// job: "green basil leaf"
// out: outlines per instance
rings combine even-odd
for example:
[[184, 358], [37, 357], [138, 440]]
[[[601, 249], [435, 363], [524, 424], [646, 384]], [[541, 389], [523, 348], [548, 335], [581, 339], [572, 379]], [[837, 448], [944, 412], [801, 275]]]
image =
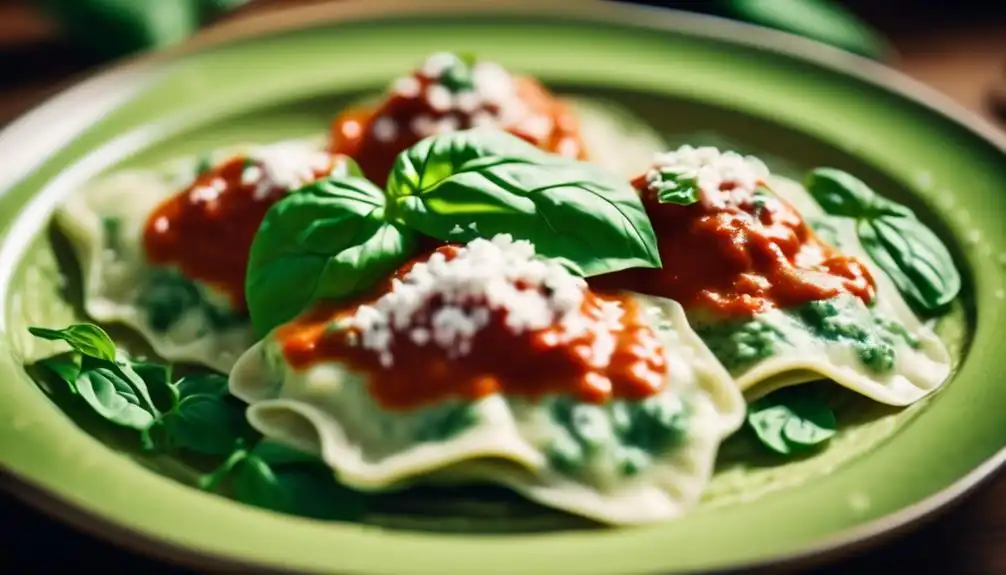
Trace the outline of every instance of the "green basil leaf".
[[173, 447], [210, 455], [225, 455], [232, 452], [244, 429], [244, 414], [229, 404], [224, 396], [205, 394], [197, 394], [182, 399], [174, 411], [166, 415], [163, 424], [168, 443]]
[[168, 412], [174, 409], [177, 405], [179, 397], [178, 391], [171, 381], [171, 366], [147, 362], [132, 362], [131, 366], [133, 370], [145, 383], [149, 391], [152, 403], [161, 412]]
[[874, 191], [867, 186], [864, 182], [843, 171], [830, 168], [818, 168], [811, 171], [805, 180], [805, 187], [815, 200], [828, 213], [833, 215], [856, 218], [865, 217], [871, 213], [872, 207], [877, 197]]
[[202, 373], [186, 376], [174, 386], [180, 398], [175, 408], [163, 416], [157, 423], [157, 430], [150, 432], [148, 444], [153, 447], [177, 448], [208, 455], [225, 455], [233, 452], [237, 446], [259, 439], [259, 435], [245, 419], [245, 406], [240, 400], [228, 394], [227, 377], [216, 373]]
[[658, 203], [671, 203], [681, 205], [689, 205], [698, 201], [700, 193], [697, 178], [687, 176], [679, 172], [669, 169], [663, 168], [657, 171], [658, 178], [648, 182], [648, 188], [654, 191], [657, 195]]
[[333, 472], [323, 463], [272, 465], [253, 453], [236, 465], [233, 485], [234, 497], [241, 502], [276, 511], [320, 519], [349, 520], [359, 518], [367, 509], [367, 497], [363, 494], [342, 486], [336, 482]]
[[181, 398], [189, 396], [200, 394], [218, 395], [222, 396], [228, 394], [228, 381], [227, 376], [215, 373], [201, 373], [197, 374], [188, 375], [180, 379], [175, 385]]
[[877, 195], [867, 184], [847, 173], [829, 168], [818, 168], [807, 177], [806, 185], [813, 197], [829, 214], [857, 219], [857, 234], [861, 243], [871, 258], [892, 280], [911, 306], [918, 312], [929, 313], [940, 312], [959, 294], [961, 287], [960, 275], [947, 248], [933, 232], [921, 222], [909, 208]]
[[636, 191], [626, 180], [593, 165], [546, 153], [515, 136], [496, 130], [476, 129], [430, 136], [399, 155], [388, 181], [389, 217], [438, 240], [459, 242], [504, 233], [532, 242], [541, 256], [564, 258], [590, 276], [633, 267], [660, 267], [655, 234]]
[[935, 234], [916, 219], [887, 216], [859, 222], [857, 228], [859, 238], [865, 250], [891, 279], [912, 307], [925, 312], [940, 312], [957, 297], [961, 288], [961, 278], [947, 249]]
[[275, 327], [293, 318], [315, 301], [322, 298], [343, 298], [357, 294], [392, 272], [409, 258], [415, 249], [416, 237], [414, 232], [384, 220], [384, 193], [364, 178], [333, 177], [315, 183], [287, 196], [271, 207], [255, 237], [251, 248], [246, 285], [246, 294], [251, 320], [257, 334], [262, 337]]
[[38, 361], [38, 365], [46, 369], [54, 374], [61, 380], [67, 384], [69, 390], [76, 395], [77, 392], [76, 383], [81, 371], [81, 358], [79, 353], [71, 352], [62, 354], [43, 359]]
[[[890, 49], [881, 34], [839, 3], [822, 0], [739, 0], [720, 0], [716, 2], [705, 2], [703, 8], [711, 6], [729, 17], [796, 34], [874, 59], [881, 59]], [[684, 5], [688, 9], [694, 9], [698, 3], [690, 2]]]
[[144, 397], [146, 390], [138, 391], [135, 382], [116, 364], [109, 362], [100, 362], [96, 365], [86, 366], [75, 382], [75, 386], [80, 396], [103, 418], [113, 423], [139, 430], [144, 430], [154, 423], [157, 414], [153, 409], [148, 396]]
[[747, 417], [748, 423], [761, 443], [772, 451], [784, 455], [789, 455], [802, 450], [825, 443], [836, 433], [837, 426], [834, 414], [829, 406], [814, 389], [802, 385], [778, 390], [750, 404]]
[[760, 442], [774, 452], [785, 455], [790, 453], [790, 447], [783, 434], [787, 422], [791, 415], [790, 410], [784, 406], [772, 405], [753, 405], [749, 409], [747, 420]]
[[33, 335], [40, 338], [53, 341], [65, 341], [74, 349], [85, 355], [98, 359], [112, 362], [116, 361], [116, 347], [113, 341], [103, 329], [93, 324], [74, 324], [62, 329], [56, 330], [39, 327], [28, 327], [29, 332]]

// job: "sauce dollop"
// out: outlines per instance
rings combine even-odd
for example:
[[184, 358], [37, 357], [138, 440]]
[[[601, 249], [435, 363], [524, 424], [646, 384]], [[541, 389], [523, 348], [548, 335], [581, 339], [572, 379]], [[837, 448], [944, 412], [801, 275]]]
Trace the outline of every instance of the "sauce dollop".
[[576, 118], [566, 106], [533, 78], [511, 75], [501, 67], [491, 62], [467, 62], [451, 53], [434, 54], [417, 70], [395, 82], [389, 94], [379, 104], [348, 109], [335, 119], [331, 128], [332, 151], [355, 159], [368, 179], [381, 184], [385, 182], [398, 154], [424, 138], [433, 134], [479, 127], [499, 127], [547, 151], [578, 159], [587, 159]]
[[242, 312], [246, 310], [244, 287], [249, 254], [253, 239], [269, 208], [291, 190], [326, 176], [345, 165], [343, 159], [325, 152], [305, 153], [296, 150], [276, 148], [274, 156], [263, 154], [261, 158], [237, 155], [200, 174], [190, 186], [165, 200], [149, 215], [144, 228], [143, 242], [148, 261], [156, 265], [177, 267], [184, 276], [210, 286], [226, 295], [235, 311]]
[[[363, 305], [373, 304], [373, 298], [346, 304], [323, 304], [274, 332], [287, 362], [297, 370], [323, 360], [337, 360], [368, 376], [370, 394], [386, 409], [407, 410], [451, 399], [475, 399], [496, 393], [527, 397], [555, 394], [571, 395], [587, 402], [603, 403], [613, 398], [642, 399], [661, 391], [667, 384], [668, 365], [660, 340], [645, 320], [644, 312], [634, 300], [592, 293], [584, 287], [582, 300], [560, 320], [541, 328], [515, 332], [510, 310], [486, 305], [486, 299], [477, 297], [446, 303], [441, 295], [422, 300], [407, 326], [391, 324], [388, 342], [383, 348], [388, 356], [361, 345], [362, 333], [350, 321]], [[483, 315], [481, 327], [458, 345], [437, 345], [446, 327], [439, 325], [438, 312], [453, 306], [469, 316]], [[390, 292], [416, 263], [429, 260], [427, 255], [402, 267], [373, 297]], [[458, 246], [443, 246], [433, 251], [450, 259], [457, 256]], [[537, 288], [515, 285], [518, 292]]]
[[846, 291], [869, 303], [875, 295], [875, 284], [869, 270], [855, 258], [845, 256], [820, 240], [793, 206], [770, 192], [763, 180], [756, 186], [745, 185], [726, 179], [711, 188], [700, 189], [697, 203], [686, 205], [660, 203], [645, 174], [633, 180], [658, 237], [658, 248], [663, 265], [661, 269], [635, 268], [592, 278], [591, 286], [604, 289], [624, 289], [675, 299], [690, 311], [701, 309], [719, 316], [746, 317], [774, 307], [784, 308], [834, 297]]

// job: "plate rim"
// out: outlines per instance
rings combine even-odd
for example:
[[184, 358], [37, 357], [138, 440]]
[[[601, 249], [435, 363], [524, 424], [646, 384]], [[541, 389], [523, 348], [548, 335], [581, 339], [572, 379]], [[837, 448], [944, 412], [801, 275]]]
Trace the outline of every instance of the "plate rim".
[[[100, 115], [145, 86], [144, 77], [170, 61], [223, 45], [341, 22], [393, 18], [408, 14], [445, 15], [486, 11], [530, 16], [564, 16], [575, 5], [578, 21], [604, 20], [628, 27], [637, 27], [718, 41], [732, 45], [771, 51], [863, 81], [938, 114], [1006, 155], [1006, 132], [942, 93], [903, 73], [879, 63], [800, 36], [719, 17], [670, 9], [596, 0], [513, 0], [503, 5], [471, 3], [464, 0], [429, 0], [417, 5], [400, 0], [346, 0], [336, 3], [318, 3], [270, 10], [229, 21], [200, 32], [185, 43], [163, 51], [121, 59], [102, 66], [26, 111], [0, 130], [0, 149], [20, 151], [10, 163], [12, 170], [0, 174], [0, 198], [42, 164], [29, 158], [48, 158], [64, 136], [50, 133], [40, 146], [20, 148], [11, 144], [43, 125], [50, 132], [75, 136], [82, 131], [76, 127]], [[946, 510], [994, 477], [1006, 464], [1006, 445], [963, 476], [922, 500], [867, 522], [837, 532], [795, 552], [724, 566], [729, 571], [817, 564], [899, 535]], [[59, 494], [9, 470], [0, 461], [0, 486], [28, 505], [83, 532], [129, 550], [191, 567], [226, 566], [267, 573], [281, 571], [236, 558], [184, 547], [149, 534], [132, 531], [97, 513], [74, 505]], [[68, 126], [50, 120], [66, 118], [65, 110], [77, 108], [84, 101], [90, 111]]]

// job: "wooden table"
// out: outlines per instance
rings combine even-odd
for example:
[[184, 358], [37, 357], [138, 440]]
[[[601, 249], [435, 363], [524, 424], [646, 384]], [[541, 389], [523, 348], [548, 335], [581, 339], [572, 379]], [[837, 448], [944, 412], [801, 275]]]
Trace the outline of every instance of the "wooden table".
[[[1001, 474], [949, 512], [907, 536], [852, 558], [812, 572], [817, 575], [840, 575], [876, 567], [880, 571], [913, 573], [1006, 574], [1006, 475]], [[887, 32], [901, 56], [895, 66], [941, 91], [968, 108], [1006, 129], [1006, 118], [995, 113], [988, 94], [993, 86], [1006, 83], [1006, 18], [994, 23], [931, 27], [926, 30]], [[26, 9], [25, 0], [0, 0], [0, 125], [86, 74], [91, 63], [58, 41], [55, 29]], [[184, 573], [188, 571], [163, 566], [119, 550], [45, 518], [8, 497], [0, 495], [0, 517], [6, 526], [0, 554], [8, 563], [16, 559], [31, 561], [38, 571], [89, 562], [136, 572]], [[269, 0], [244, 12], [261, 10], [302, 0]], [[31, 69], [30, 73], [19, 72], [11, 65], [16, 59], [19, 69]]]

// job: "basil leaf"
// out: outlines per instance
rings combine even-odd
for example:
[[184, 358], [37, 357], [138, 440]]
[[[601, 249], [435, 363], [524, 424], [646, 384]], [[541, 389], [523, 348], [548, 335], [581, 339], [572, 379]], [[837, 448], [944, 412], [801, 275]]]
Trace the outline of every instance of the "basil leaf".
[[182, 399], [175, 410], [165, 416], [163, 423], [168, 442], [171, 446], [209, 455], [225, 455], [233, 451], [237, 440], [242, 436], [244, 417], [243, 412], [228, 404], [224, 396], [206, 394], [198, 394]]
[[116, 358], [116, 345], [102, 328], [92, 324], [73, 324], [63, 329], [57, 330], [39, 327], [28, 327], [29, 332], [33, 335], [40, 338], [53, 341], [65, 341], [74, 349], [85, 355], [98, 359], [115, 362]]
[[805, 186], [814, 199], [828, 213], [833, 215], [856, 218], [863, 217], [869, 214], [877, 197], [874, 191], [863, 182], [851, 175], [840, 170], [829, 168], [818, 168], [811, 171], [805, 180]]
[[171, 382], [171, 366], [145, 362], [132, 362], [131, 366], [133, 371], [143, 380], [149, 391], [152, 403], [161, 412], [169, 412], [177, 406], [178, 400], [178, 391]]
[[214, 373], [204, 373], [202, 374], [189, 375], [180, 379], [175, 385], [178, 391], [180, 397], [186, 397], [198, 394], [225, 395], [228, 393], [228, 380], [226, 376]]
[[660, 267], [655, 234], [636, 191], [627, 181], [598, 167], [546, 153], [515, 136], [496, 130], [477, 129], [435, 135], [423, 140], [399, 156], [388, 180], [388, 215], [392, 219], [442, 241], [464, 242], [503, 233], [532, 242], [541, 256], [565, 258], [589, 276], [635, 267]]
[[38, 361], [39, 365], [53, 373], [61, 380], [67, 384], [69, 390], [76, 395], [77, 392], [76, 385], [76, 381], [80, 375], [81, 369], [81, 358], [79, 353], [71, 352], [58, 355], [43, 359]]
[[647, 181], [647, 186], [657, 194], [658, 203], [671, 203], [681, 205], [689, 205], [698, 201], [700, 192], [696, 177], [690, 177], [672, 169], [662, 168], [656, 172], [657, 178]]
[[332, 177], [315, 183], [285, 197], [270, 208], [252, 244], [246, 283], [246, 295], [252, 324], [257, 334], [262, 337], [275, 327], [293, 318], [315, 301], [322, 298], [342, 298], [356, 294], [371, 286], [405, 262], [415, 249], [416, 234], [384, 220], [384, 193], [368, 181], [353, 177]]
[[139, 430], [145, 430], [155, 421], [156, 413], [153, 409], [148, 397], [143, 397], [147, 390], [138, 391], [136, 383], [116, 364], [109, 362], [99, 362], [98, 364], [86, 367], [74, 383], [80, 396], [103, 418], [113, 423]]
[[245, 405], [228, 393], [227, 378], [221, 374], [207, 373], [187, 376], [179, 381], [175, 387], [180, 399], [174, 409], [167, 413], [157, 422], [156, 439], [152, 438], [156, 430], [151, 430], [148, 445], [182, 449], [208, 455], [228, 455], [245, 440], [256, 440], [259, 435], [245, 419]]
[[862, 181], [847, 173], [829, 168], [820, 168], [813, 171], [806, 180], [808, 191], [829, 214], [857, 219], [857, 234], [863, 247], [878, 266], [890, 277], [907, 301], [916, 311], [929, 313], [942, 311], [958, 294], [961, 288], [960, 275], [947, 248], [933, 232], [920, 221], [910, 209], [878, 195]]
[[275, 511], [320, 519], [350, 520], [358, 518], [367, 510], [367, 497], [363, 494], [347, 488], [337, 483], [333, 471], [316, 458], [311, 462], [270, 464], [259, 455], [257, 449], [235, 466], [233, 488], [235, 498], [242, 502]]
[[913, 307], [928, 312], [941, 311], [957, 296], [961, 288], [961, 278], [947, 249], [935, 234], [915, 218], [884, 217], [859, 222], [857, 229], [860, 241], [871, 258], [882, 268]]
[[747, 421], [759, 441], [765, 446], [778, 454], [787, 455], [827, 442], [836, 432], [837, 426], [834, 414], [825, 401], [812, 389], [805, 386], [797, 386], [778, 390], [750, 404], [748, 410]]
[[[881, 35], [840, 3], [820, 0], [775, 0], [768, 2], [761, 0], [722, 0], [716, 3], [708, 2], [703, 4], [713, 7], [713, 11], [747, 22], [796, 34], [880, 61], [890, 48]], [[695, 9], [697, 3], [691, 2], [686, 5], [686, 9]]]

